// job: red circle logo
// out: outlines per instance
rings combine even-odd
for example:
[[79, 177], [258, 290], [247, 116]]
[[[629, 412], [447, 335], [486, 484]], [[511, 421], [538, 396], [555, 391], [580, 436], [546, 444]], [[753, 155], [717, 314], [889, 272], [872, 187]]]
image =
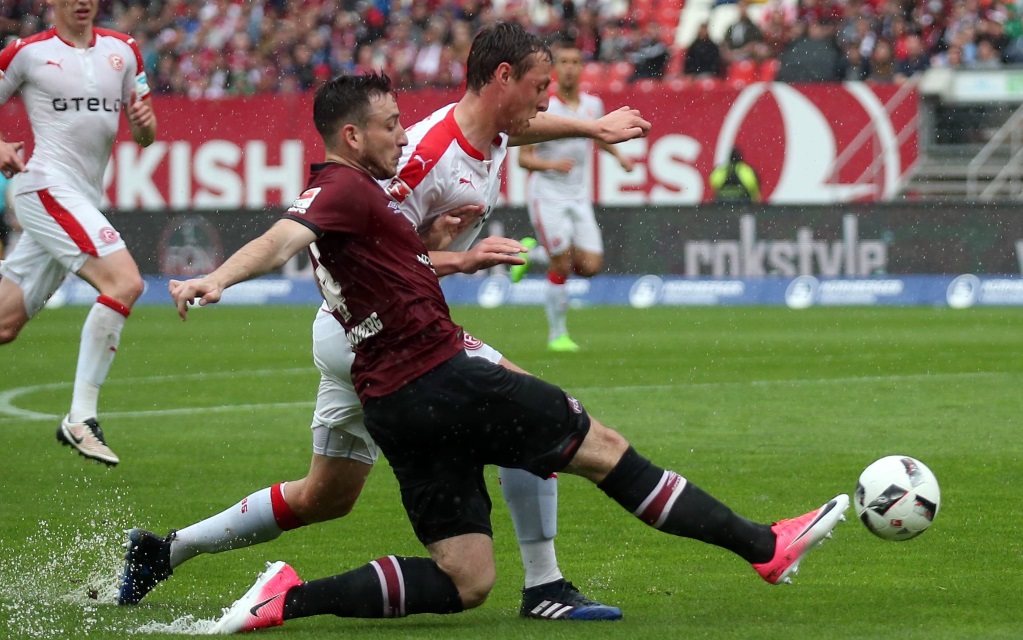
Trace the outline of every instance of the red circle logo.
[[112, 54], [107, 58], [111, 66], [115, 71], [119, 71], [123, 70], [124, 66], [124, 60], [121, 55], [116, 54]]
[[104, 227], [99, 231], [99, 236], [102, 241], [107, 244], [111, 244], [115, 242], [119, 239], [119, 234], [112, 228], [108, 227]]

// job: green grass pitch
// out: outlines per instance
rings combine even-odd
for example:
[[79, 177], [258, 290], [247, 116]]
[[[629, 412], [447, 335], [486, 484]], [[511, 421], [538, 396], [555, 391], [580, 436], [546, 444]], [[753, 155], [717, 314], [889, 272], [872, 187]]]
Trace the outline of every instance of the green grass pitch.
[[[456, 308], [455, 319], [534, 374], [561, 385], [657, 463], [680, 472], [751, 519], [770, 520], [801, 514], [840, 492], [852, 493], [859, 471], [876, 458], [895, 453], [914, 455], [932, 467], [942, 487], [942, 508], [931, 530], [915, 540], [895, 544], [872, 537], [850, 511], [832, 540], [806, 558], [793, 586], [769, 587], [744, 562], [722, 550], [650, 530], [579, 478], [562, 476], [558, 552], [565, 575], [591, 596], [624, 608], [622, 623], [536, 622], [517, 618], [522, 571], [507, 512], [492, 481], [498, 584], [485, 606], [458, 616], [359, 621], [325, 617], [295, 621], [259, 636], [297, 639], [335, 637], [386, 638], [957, 638], [1019, 638], [1023, 611], [1021, 503], [1023, 494], [1023, 318], [1017, 309], [838, 308], [795, 311], [780, 308], [582, 309], [570, 313], [570, 328], [583, 353], [553, 356], [544, 351], [545, 323], [541, 308], [491, 310]], [[317, 380], [310, 356], [311, 308], [201, 308], [183, 325], [169, 306], [140, 308], [132, 316], [101, 400], [102, 426], [123, 463], [113, 470], [85, 461], [53, 439], [58, 417], [68, 407], [84, 308], [46, 310], [10, 345], [0, 348], [0, 638], [123, 638], [134, 633], [193, 632], [248, 588], [265, 561], [287, 559], [305, 579], [340, 573], [386, 554], [420, 555], [386, 463], [373, 473], [359, 506], [349, 518], [292, 532], [267, 545], [194, 559], [135, 609], [111, 604], [125, 528], [142, 525], [160, 532], [182, 527], [234, 504], [255, 489], [304, 475], [309, 461], [309, 421]]]

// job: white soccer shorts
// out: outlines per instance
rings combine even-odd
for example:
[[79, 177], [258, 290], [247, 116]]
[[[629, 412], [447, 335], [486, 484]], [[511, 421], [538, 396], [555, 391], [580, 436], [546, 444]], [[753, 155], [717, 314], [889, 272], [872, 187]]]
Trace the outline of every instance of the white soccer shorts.
[[51, 187], [46, 189], [16, 195], [14, 210], [24, 232], [9, 257], [0, 264], [0, 274], [16, 283], [22, 290], [28, 317], [34, 316], [59, 287], [68, 274], [80, 270], [89, 257], [102, 257], [126, 248], [124, 241], [102, 213], [84, 195], [65, 187]]
[[[313, 359], [321, 375], [311, 427], [313, 434], [313, 452], [318, 455], [337, 458], [347, 458], [373, 465], [379, 456], [379, 449], [366, 429], [363, 420], [363, 410], [351, 379], [351, 369], [355, 356], [340, 323], [328, 312], [319, 310], [313, 324]], [[471, 356], [484, 358], [496, 364], [503, 358], [501, 353], [466, 333], [465, 338], [466, 353]]]
[[536, 232], [538, 241], [547, 249], [549, 255], [556, 256], [563, 254], [572, 247], [592, 253], [603, 254], [604, 250], [601, 231], [596, 221], [592, 203], [585, 199], [573, 200], [563, 200], [530, 198], [528, 208], [530, 220]]

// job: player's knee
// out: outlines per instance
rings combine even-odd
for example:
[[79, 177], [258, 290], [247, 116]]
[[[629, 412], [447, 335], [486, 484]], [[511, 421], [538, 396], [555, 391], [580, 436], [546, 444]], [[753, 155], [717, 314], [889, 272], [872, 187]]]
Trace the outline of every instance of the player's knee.
[[597, 275], [601, 270], [603, 266], [599, 263], [585, 263], [574, 266], [574, 274], [581, 277], [589, 278]]
[[473, 572], [467, 572], [460, 574], [458, 578], [453, 577], [464, 608], [469, 609], [482, 605], [487, 599], [496, 581], [496, 571], [492, 566]]
[[20, 327], [18, 326], [4, 324], [0, 324], [0, 345], [12, 342], [16, 339], [20, 332]]

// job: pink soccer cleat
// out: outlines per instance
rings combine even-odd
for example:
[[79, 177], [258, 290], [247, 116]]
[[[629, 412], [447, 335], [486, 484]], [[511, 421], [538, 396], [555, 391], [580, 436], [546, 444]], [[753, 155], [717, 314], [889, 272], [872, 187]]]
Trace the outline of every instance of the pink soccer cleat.
[[304, 583], [287, 563], [279, 561], [267, 564], [267, 570], [260, 575], [253, 586], [229, 608], [224, 610], [224, 614], [209, 631], [209, 635], [218, 635], [247, 632], [284, 624], [283, 613], [287, 591]]
[[772, 584], [791, 583], [790, 575], [798, 572], [799, 563], [806, 554], [825, 540], [831, 537], [831, 533], [839, 521], [845, 521], [844, 511], [849, 507], [849, 497], [845, 494], [840, 494], [818, 509], [795, 518], [780, 521], [771, 526], [776, 536], [776, 550], [773, 558], [765, 563], [752, 565], [764, 580]]

